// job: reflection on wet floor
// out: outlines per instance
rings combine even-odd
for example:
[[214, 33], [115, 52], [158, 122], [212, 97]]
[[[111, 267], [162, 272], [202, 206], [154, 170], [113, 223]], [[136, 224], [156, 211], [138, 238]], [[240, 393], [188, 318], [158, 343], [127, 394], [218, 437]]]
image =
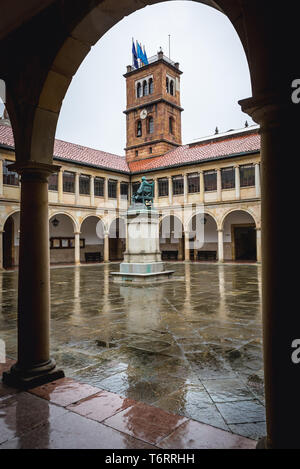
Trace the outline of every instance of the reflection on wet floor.
[[[109, 272], [116, 269], [116, 265], [99, 265], [57, 268], [51, 270], [51, 303], [52, 307], [51, 340], [52, 355], [67, 376], [128, 398], [154, 405], [168, 411], [252, 438], [258, 438], [265, 433], [264, 412], [261, 326], [260, 265], [241, 265], [195, 264], [173, 263], [171, 269], [176, 271], [174, 279], [160, 285], [143, 287], [121, 286], [110, 281]], [[16, 357], [16, 308], [17, 272], [9, 272], [0, 275], [0, 338], [6, 341], [7, 356]]]

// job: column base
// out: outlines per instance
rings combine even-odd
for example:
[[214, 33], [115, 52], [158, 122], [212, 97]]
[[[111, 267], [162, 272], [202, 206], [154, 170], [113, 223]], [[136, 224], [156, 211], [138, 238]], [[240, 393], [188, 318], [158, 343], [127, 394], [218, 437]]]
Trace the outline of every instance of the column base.
[[40, 366], [30, 369], [23, 370], [18, 367], [18, 364], [12, 366], [9, 372], [3, 372], [2, 379], [3, 383], [11, 387], [24, 390], [36, 387], [65, 377], [63, 370], [56, 369], [56, 364], [54, 360], [50, 360], [49, 362]]

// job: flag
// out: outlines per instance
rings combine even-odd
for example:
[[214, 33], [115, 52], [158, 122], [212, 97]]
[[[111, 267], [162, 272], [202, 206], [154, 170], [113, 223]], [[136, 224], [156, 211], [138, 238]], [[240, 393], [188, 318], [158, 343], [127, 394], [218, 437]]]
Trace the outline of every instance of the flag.
[[144, 47], [143, 53], [144, 57], [144, 61], [145, 65], [148, 65], [149, 64], [147, 56], [145, 49], [145, 45]]
[[138, 59], [140, 59], [144, 66], [144, 56], [143, 51], [138, 41], [137, 42], [137, 55]]
[[134, 39], [132, 43], [132, 49], [133, 61], [133, 65], [137, 70], [138, 66], [138, 58], [134, 42]]

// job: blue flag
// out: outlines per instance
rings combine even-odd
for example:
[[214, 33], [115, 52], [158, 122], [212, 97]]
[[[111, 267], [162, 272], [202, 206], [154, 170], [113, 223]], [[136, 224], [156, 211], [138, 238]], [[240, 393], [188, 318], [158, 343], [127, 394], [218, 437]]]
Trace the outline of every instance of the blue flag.
[[137, 42], [137, 56], [141, 61], [144, 65], [144, 56], [143, 51], [138, 41]]
[[134, 67], [137, 69], [138, 67], [138, 58], [134, 42], [133, 40], [132, 46], [133, 62]]
[[144, 48], [143, 54], [144, 56], [144, 61], [145, 65], [148, 65], [149, 64], [147, 56], [145, 49], [145, 45]]

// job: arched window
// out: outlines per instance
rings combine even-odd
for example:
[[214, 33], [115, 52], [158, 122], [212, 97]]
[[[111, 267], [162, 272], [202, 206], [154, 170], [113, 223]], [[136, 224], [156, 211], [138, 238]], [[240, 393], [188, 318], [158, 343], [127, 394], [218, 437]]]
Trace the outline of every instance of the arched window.
[[154, 88], [153, 79], [151, 78], [150, 77], [148, 85], [149, 87], [149, 94], [153, 94]]
[[169, 80], [167, 76], [166, 81], [166, 92], [169, 93]]
[[148, 122], [148, 133], [151, 134], [154, 132], [154, 121], [153, 117], [149, 117]]
[[147, 96], [148, 94], [148, 85], [146, 79], [143, 83], [143, 96]]
[[174, 134], [174, 120], [171, 116], [169, 119], [169, 132], [170, 134]]
[[170, 94], [174, 96], [174, 82], [172, 79], [170, 82]]
[[142, 92], [141, 87], [141, 83], [138, 83], [137, 86], [137, 98], [140, 98], [141, 96], [141, 90]]
[[142, 123], [140, 119], [138, 122], [137, 120], [137, 137], [141, 137], [142, 135]]

